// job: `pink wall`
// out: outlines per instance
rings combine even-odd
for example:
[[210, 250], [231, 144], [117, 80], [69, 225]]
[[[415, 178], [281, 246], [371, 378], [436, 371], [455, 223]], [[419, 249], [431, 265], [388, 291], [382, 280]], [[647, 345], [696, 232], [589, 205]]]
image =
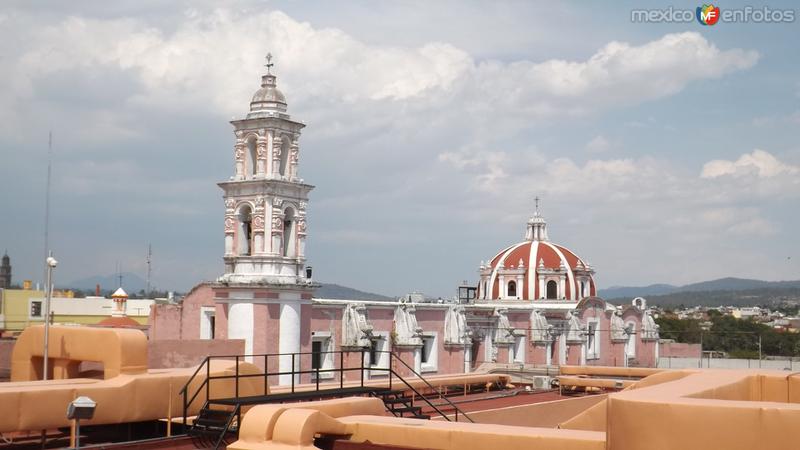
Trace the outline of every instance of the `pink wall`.
[[[151, 340], [200, 339], [200, 314], [202, 306], [215, 306], [213, 289], [210, 284], [202, 283], [193, 288], [186, 296], [180, 304], [167, 304], [155, 305], [151, 309], [148, 323], [149, 327], [149, 336]], [[218, 323], [214, 330], [220, 327]]]
[[148, 342], [148, 367], [152, 369], [159, 368], [179, 368], [196, 366], [201, 363], [206, 356], [237, 355], [244, 353], [244, 340], [223, 340], [219, 339], [209, 340], [187, 340], [160, 340]]

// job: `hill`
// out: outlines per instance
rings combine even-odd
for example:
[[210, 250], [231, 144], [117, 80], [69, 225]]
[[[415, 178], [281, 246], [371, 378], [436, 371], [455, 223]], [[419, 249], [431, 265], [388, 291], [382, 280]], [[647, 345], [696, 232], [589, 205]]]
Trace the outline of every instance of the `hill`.
[[617, 286], [599, 290], [598, 295], [607, 299], [629, 299], [639, 296], [645, 297], [662, 296], [670, 294], [692, 292], [723, 291], [740, 291], [774, 289], [785, 289], [800, 288], [800, 280], [790, 281], [768, 281], [728, 277], [719, 279], [678, 286], [667, 284], [656, 284], [640, 287]]
[[321, 283], [321, 285], [314, 294], [315, 298], [332, 299], [357, 300], [390, 301], [394, 301], [397, 299], [378, 294], [362, 291], [352, 288], [332, 283]]
[[[102, 292], [115, 290], [119, 285], [119, 279], [117, 274], [105, 275], [107, 276], [97, 275], [77, 280], [67, 283], [63, 283], [66, 288], [74, 289], [78, 289], [83, 291], [94, 292], [96, 285], [99, 284]], [[129, 293], [135, 293], [146, 288], [146, 281], [136, 274], [129, 272], [122, 272], [122, 287]], [[62, 283], [55, 283], [61, 288]]]

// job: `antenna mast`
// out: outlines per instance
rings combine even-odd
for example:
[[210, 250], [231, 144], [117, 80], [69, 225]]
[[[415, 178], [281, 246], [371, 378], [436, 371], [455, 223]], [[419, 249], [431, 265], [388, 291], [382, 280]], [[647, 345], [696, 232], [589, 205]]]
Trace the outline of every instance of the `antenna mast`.
[[145, 296], [148, 297], [150, 296], [151, 286], [151, 269], [152, 251], [151, 244], [148, 244], [148, 252], [146, 261], [147, 267], [147, 272], [146, 289]]
[[[43, 261], [46, 261], [50, 255], [49, 242], [49, 223], [51, 175], [52, 157], [52, 131], [50, 131], [48, 137], [48, 160], [46, 182], [45, 222], [44, 227], [44, 257]], [[47, 279], [48, 265], [45, 263], [43, 279]], [[45, 290], [50, 289], [46, 285]]]

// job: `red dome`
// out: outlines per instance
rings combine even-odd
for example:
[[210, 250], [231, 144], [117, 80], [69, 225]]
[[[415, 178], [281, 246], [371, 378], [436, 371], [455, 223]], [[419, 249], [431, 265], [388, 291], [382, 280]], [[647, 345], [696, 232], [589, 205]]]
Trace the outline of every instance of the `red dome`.
[[528, 223], [527, 240], [508, 247], [492, 258], [488, 265], [481, 265], [481, 281], [479, 287], [479, 299], [519, 299], [523, 300], [542, 299], [578, 301], [582, 298], [597, 295], [593, 277], [594, 271], [588, 264], [567, 248], [549, 242], [546, 231], [546, 223], [537, 213]]

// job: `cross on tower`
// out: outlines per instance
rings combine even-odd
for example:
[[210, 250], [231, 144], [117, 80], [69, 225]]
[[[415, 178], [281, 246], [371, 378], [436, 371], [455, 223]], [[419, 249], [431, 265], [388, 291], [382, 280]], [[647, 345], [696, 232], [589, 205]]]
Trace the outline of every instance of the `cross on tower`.
[[535, 200], [535, 211], [538, 215], [539, 209], [539, 203], [540, 199], [537, 195], [534, 200]]
[[271, 53], [268, 53], [266, 56], [267, 65], [266, 63], [265, 66], [268, 70], [268, 74], [271, 74], [271, 68], [274, 64], [275, 63], [271, 63], [272, 57], [273, 57]]

